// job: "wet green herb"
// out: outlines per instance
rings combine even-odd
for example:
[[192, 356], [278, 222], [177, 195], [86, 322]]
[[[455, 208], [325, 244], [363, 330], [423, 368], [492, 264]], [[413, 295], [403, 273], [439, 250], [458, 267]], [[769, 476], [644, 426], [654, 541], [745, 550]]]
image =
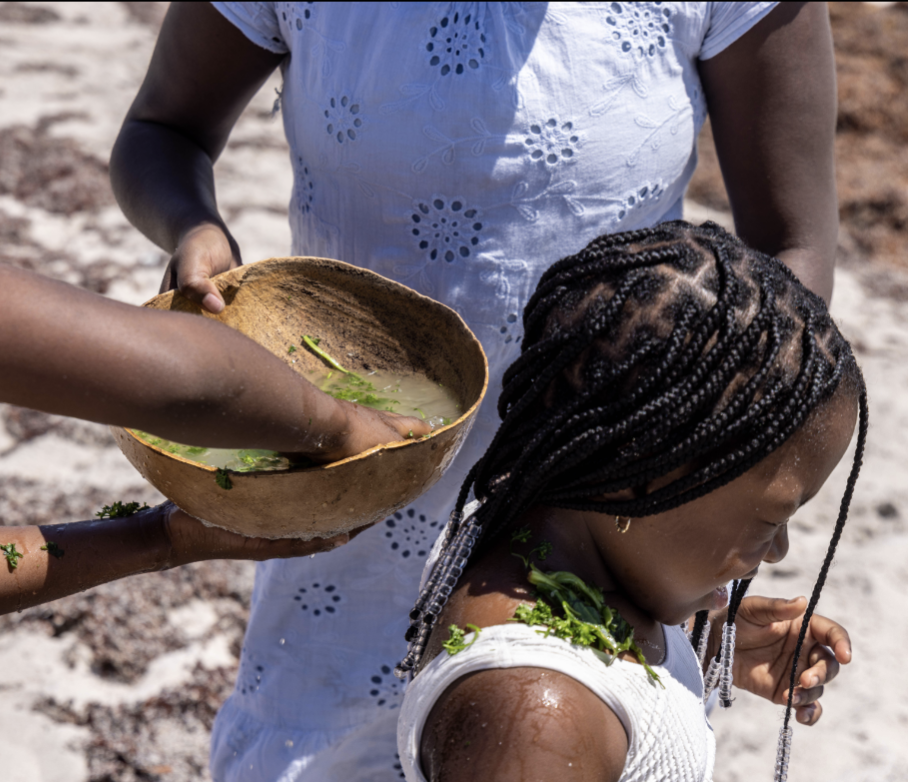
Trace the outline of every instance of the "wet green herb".
[[323, 350], [318, 347], [320, 339], [311, 337], [303, 334], [302, 340], [309, 349], [318, 356], [330, 366], [339, 371], [345, 374], [357, 376], [356, 374], [344, 368], [333, 358]]
[[288, 349], [288, 354], [292, 354], [292, 353], [296, 352], [297, 349], [295, 345], [291, 344]]
[[47, 551], [49, 555], [51, 555], [56, 558], [60, 558], [64, 556], [65, 551], [58, 546], [55, 542], [51, 541], [47, 541], [45, 545], [40, 547], [42, 551], [43, 550]]
[[106, 505], [94, 515], [100, 519], [108, 519], [129, 517], [141, 511], [148, 509], [149, 507], [145, 502], [140, 506], [138, 502], [123, 503], [118, 501], [110, 505]]
[[443, 642], [442, 647], [452, 656], [471, 646], [478, 638], [481, 632], [479, 627], [473, 624], [468, 623], [465, 628], [471, 631], [475, 634], [469, 643], [465, 643], [465, 631], [452, 624], [449, 628], [449, 637], [447, 641]]
[[16, 569], [18, 565], [18, 560], [24, 557], [24, 554], [16, 550], [15, 543], [9, 543], [0, 545], [0, 551], [2, 551], [7, 561], [9, 570], [12, 571]]
[[[603, 593], [598, 587], [589, 585], [572, 573], [561, 571], [544, 573], [528, 560], [535, 555], [541, 560], [552, 552], [552, 544], [542, 543], [524, 556], [511, 550], [528, 568], [528, 580], [535, 588], [538, 597], [534, 606], [523, 604], [516, 609], [512, 621], [518, 621], [533, 627], [546, 628], [537, 632], [546, 636], [552, 634], [576, 645], [588, 647], [609, 666], [619, 653], [627, 651], [633, 654], [654, 683], [661, 683], [658, 676], [646, 661], [642, 651], [633, 638], [633, 629], [619, 613], [605, 604]], [[511, 545], [529, 543], [530, 531], [523, 527], [512, 535]]]
[[378, 396], [376, 387], [370, 382], [355, 374], [349, 373], [332, 386], [327, 383], [331, 375], [326, 378], [321, 390], [337, 399], [354, 403], [375, 409], [383, 409], [393, 413], [393, 405], [399, 405], [399, 401]]
[[232, 482], [228, 470], [219, 467], [215, 472], [215, 481], [219, 487], [225, 490], [229, 490], [233, 488]]

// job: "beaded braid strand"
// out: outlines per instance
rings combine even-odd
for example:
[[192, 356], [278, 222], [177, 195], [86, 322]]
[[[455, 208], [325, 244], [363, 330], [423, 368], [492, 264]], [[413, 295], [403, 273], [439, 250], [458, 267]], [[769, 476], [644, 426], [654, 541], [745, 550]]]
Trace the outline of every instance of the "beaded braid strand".
[[[734, 656], [736, 631], [735, 620], [738, 609], [751, 583], [751, 579], [734, 580], [719, 650], [711, 661], [704, 680], [704, 700], [718, 685], [720, 705], [724, 708], [730, 708], [732, 704], [731, 691], [733, 680], [732, 672]], [[695, 648], [701, 663], [704, 655], [709, 630], [698, 638]]]
[[789, 691], [782, 728], [780, 730], [776, 765], [775, 782], [786, 782], [792, 735], [790, 720], [796, 683], [798, 662], [811, 619], [817, 604], [846, 521], [855, 486], [862, 464], [869, 421], [869, 415], [866, 388], [862, 377], [860, 379], [858, 437], [851, 471], [848, 478], [835, 527], [806, 611], [801, 626], [794, 654], [789, 683]]

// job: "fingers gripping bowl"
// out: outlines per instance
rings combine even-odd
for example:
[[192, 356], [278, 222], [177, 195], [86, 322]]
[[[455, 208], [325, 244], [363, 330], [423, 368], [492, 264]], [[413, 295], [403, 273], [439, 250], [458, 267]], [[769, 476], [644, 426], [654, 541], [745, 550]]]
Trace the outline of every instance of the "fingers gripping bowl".
[[302, 349], [288, 354], [288, 345], [300, 345], [301, 334], [317, 335], [325, 352], [343, 359], [347, 369], [363, 374], [380, 369], [401, 375], [422, 374], [446, 387], [457, 400], [461, 416], [424, 438], [387, 444], [332, 464], [287, 470], [230, 473], [231, 488], [226, 491], [216, 479], [217, 469], [170, 453], [124, 429], [112, 428], [118, 446], [141, 475], [182, 509], [206, 522], [248, 536], [274, 538], [323, 538], [371, 524], [412, 502], [441, 478], [469, 432], [488, 383], [487, 362], [479, 342], [454, 311], [378, 274], [335, 260], [315, 258], [277, 258], [234, 269], [213, 279], [227, 302], [224, 311], [215, 317], [173, 290], [152, 299], [144, 306], [193, 313], [218, 320], [255, 340], [302, 375], [325, 368], [320, 358]]

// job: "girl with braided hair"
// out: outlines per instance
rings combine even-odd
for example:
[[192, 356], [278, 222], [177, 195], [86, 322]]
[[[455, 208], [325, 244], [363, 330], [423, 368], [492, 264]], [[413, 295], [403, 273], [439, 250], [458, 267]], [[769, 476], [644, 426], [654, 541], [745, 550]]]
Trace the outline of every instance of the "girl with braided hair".
[[[785, 706], [775, 779], [786, 780], [792, 716], [806, 725], [819, 720], [822, 688], [852, 656], [847, 632], [838, 623], [813, 613], [844, 525], [860, 466], [867, 428], [866, 390], [853, 354], [820, 300], [777, 260], [754, 251], [712, 223], [696, 228], [680, 221], [600, 238], [546, 271], [525, 310], [521, 356], [506, 372], [498, 409], [503, 422], [489, 449], [468, 474], [445, 534], [432, 552], [407, 636], [411, 648], [396, 673], [411, 677], [399, 722], [399, 751], [407, 780], [531, 780], [710, 780], [716, 748], [703, 703], [716, 686], [722, 706], [732, 705], [732, 683]], [[744, 596], [762, 561], [779, 562], [788, 552], [788, 518], [820, 489], [848, 447], [858, 419], [857, 450], [827, 554], [809, 601]]]

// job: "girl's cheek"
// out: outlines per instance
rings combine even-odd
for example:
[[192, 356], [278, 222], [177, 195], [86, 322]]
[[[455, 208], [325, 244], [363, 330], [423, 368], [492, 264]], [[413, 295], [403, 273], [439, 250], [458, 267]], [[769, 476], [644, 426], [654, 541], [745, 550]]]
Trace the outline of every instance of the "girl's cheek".
[[767, 541], [755, 546], [751, 546], [747, 549], [730, 552], [721, 569], [714, 574], [713, 579], [716, 583], [726, 583], [731, 580], [740, 578], [758, 567], [764, 560], [772, 545], [772, 541]]

